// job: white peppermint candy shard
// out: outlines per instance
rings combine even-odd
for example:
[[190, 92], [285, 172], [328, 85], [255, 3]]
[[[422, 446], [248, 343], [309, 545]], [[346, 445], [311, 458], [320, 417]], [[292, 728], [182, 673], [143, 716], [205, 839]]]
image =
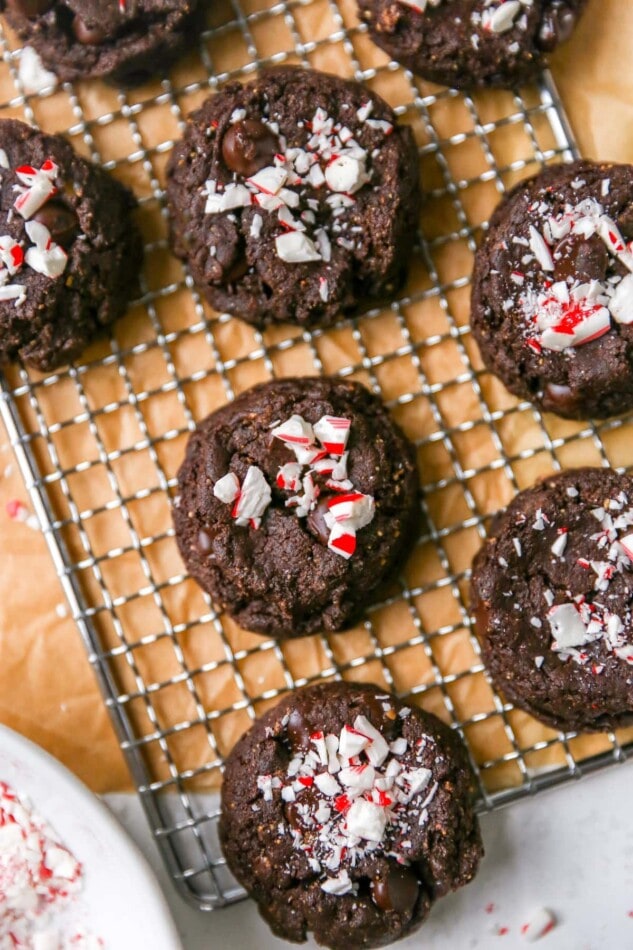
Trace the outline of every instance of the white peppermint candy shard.
[[[351, 421], [347, 418], [328, 416], [322, 416], [314, 426], [314, 434], [319, 441], [330, 454], [338, 456], [343, 455], [349, 436]], [[345, 478], [346, 473], [341, 477]]]
[[574, 325], [563, 323], [546, 328], [541, 335], [540, 342], [544, 347], [557, 351], [561, 351], [570, 347], [578, 346], [592, 341], [607, 333], [611, 328], [610, 311], [605, 307], [596, 307], [592, 310], [589, 310], [579, 316], [578, 321]]
[[277, 486], [283, 490], [297, 491], [301, 484], [301, 480], [302, 466], [297, 462], [293, 463], [287, 463], [280, 467], [276, 479]]
[[365, 800], [356, 800], [351, 806], [346, 816], [347, 829], [349, 833], [367, 841], [380, 842], [383, 837], [387, 822], [387, 813], [384, 807]]
[[280, 425], [272, 429], [272, 435], [285, 443], [307, 447], [313, 445], [315, 441], [315, 434], [312, 426], [298, 414], [293, 414], [291, 417]]
[[627, 535], [619, 540], [621, 546], [631, 561], [633, 561], [633, 533]]
[[0, 236], [0, 257], [10, 276], [13, 276], [20, 268], [24, 261], [24, 252], [20, 244], [14, 240], [10, 235]]
[[558, 536], [552, 545], [551, 550], [554, 555], [558, 557], [562, 557], [566, 548], [568, 537], [567, 533], [563, 533]]
[[628, 274], [619, 282], [609, 302], [609, 309], [614, 320], [619, 323], [625, 325], [633, 324], [633, 274]]
[[345, 451], [342, 455], [338, 462], [332, 470], [332, 479], [339, 481], [343, 481], [347, 479], [347, 463], [349, 455], [349, 452]]
[[520, 0], [505, 0], [492, 14], [490, 19], [488, 28], [493, 32], [498, 34], [506, 32], [512, 28], [517, 17], [522, 7]]
[[322, 257], [313, 241], [302, 232], [292, 231], [276, 237], [275, 241], [277, 254], [281, 260], [290, 263], [299, 263], [314, 262], [322, 260]]
[[354, 724], [354, 729], [368, 737], [370, 741], [366, 754], [372, 764], [378, 767], [384, 762], [389, 753], [389, 747], [387, 742], [380, 732], [373, 726], [365, 716], [361, 715], [356, 717]]
[[325, 795], [329, 797], [335, 797], [341, 793], [341, 787], [335, 777], [329, 771], [317, 774], [315, 777], [314, 782], [318, 789]]
[[550, 250], [541, 233], [532, 225], [530, 225], [530, 233], [529, 244], [532, 252], [544, 271], [554, 271], [554, 261]]
[[335, 497], [328, 501], [328, 512], [333, 515], [336, 523], [355, 530], [360, 530], [369, 524], [373, 519], [375, 511], [375, 503], [373, 497], [359, 492], [353, 492]]
[[521, 932], [528, 942], [535, 942], [545, 936], [555, 927], [557, 922], [553, 913], [545, 908], [539, 908], [531, 915], [527, 923], [521, 928]]
[[341, 770], [338, 777], [341, 784], [357, 793], [370, 790], [373, 787], [375, 779], [375, 769], [370, 765], [364, 763], [363, 765], [346, 767]]
[[256, 466], [250, 466], [245, 477], [232, 515], [240, 522], [246, 523], [251, 520], [256, 520], [261, 518], [269, 505], [272, 497], [271, 490], [262, 471]]
[[333, 894], [339, 896], [352, 892], [353, 886], [347, 870], [343, 870], [335, 877], [327, 877], [321, 884], [321, 889], [327, 893]]
[[26, 94], [38, 93], [57, 84], [57, 75], [46, 69], [40, 57], [32, 47], [26, 46], [21, 50], [18, 72], [19, 78]]
[[570, 647], [578, 647], [590, 642], [591, 638], [579, 613], [574, 604], [563, 604], [552, 608], [548, 613], [547, 618], [550, 624], [553, 637], [560, 651]]
[[328, 540], [328, 549], [348, 560], [354, 554], [356, 547], [356, 536], [355, 529], [347, 525], [334, 524], [331, 528]]
[[14, 207], [26, 221], [33, 216], [57, 190], [54, 181], [59, 167], [48, 158], [39, 170], [29, 166], [22, 166], [16, 170], [16, 176], [26, 187], [14, 202]]
[[50, 278], [58, 278], [65, 270], [68, 258], [66, 253], [59, 245], [53, 244], [49, 249], [43, 250], [37, 247], [32, 247], [27, 250], [25, 256], [25, 263], [37, 272]]
[[26, 291], [26, 285], [11, 284], [7, 284], [0, 287], [0, 301], [5, 301], [14, 299], [18, 300], [24, 296]]
[[233, 473], [229, 472], [217, 481], [213, 488], [213, 493], [216, 498], [227, 504], [231, 504], [239, 494], [240, 486], [237, 476]]
[[28, 221], [25, 225], [25, 230], [28, 236], [38, 249], [43, 250], [50, 246], [51, 242], [51, 235], [49, 230], [42, 224], [36, 221]]
[[288, 177], [287, 172], [282, 168], [269, 166], [262, 169], [246, 181], [264, 194], [276, 196], [286, 182]]
[[329, 163], [325, 170], [325, 178], [328, 186], [332, 191], [341, 193], [352, 194], [359, 190], [369, 179], [366, 172], [364, 160], [343, 153]]
[[598, 224], [598, 233], [608, 248], [629, 270], [633, 272], [633, 255], [627, 246], [615, 222], [606, 215], [601, 215]]
[[344, 760], [348, 760], [356, 756], [369, 745], [369, 740], [368, 736], [346, 725], [345, 725], [341, 731], [338, 750], [339, 754]]
[[401, 772], [396, 779], [396, 784], [402, 789], [402, 793], [405, 803], [409, 803], [413, 798], [417, 794], [428, 786], [432, 776], [431, 770], [424, 768], [420, 768]]

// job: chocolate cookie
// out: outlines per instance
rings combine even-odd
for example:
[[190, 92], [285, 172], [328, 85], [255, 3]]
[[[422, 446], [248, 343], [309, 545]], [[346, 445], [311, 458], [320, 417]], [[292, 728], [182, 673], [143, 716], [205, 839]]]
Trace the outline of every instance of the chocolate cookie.
[[130, 215], [136, 203], [130, 191], [99, 168], [77, 155], [71, 145], [62, 137], [46, 135], [18, 121], [3, 119], [0, 125], [0, 363], [19, 360], [42, 371], [50, 371], [78, 357], [90, 341], [124, 312], [130, 296], [135, 292], [143, 252], [141, 236]]
[[235, 747], [226, 764], [222, 794], [221, 841], [229, 867], [258, 904], [261, 913], [277, 936], [302, 943], [311, 931], [318, 943], [336, 950], [382, 946], [418, 929], [436, 899], [468, 883], [474, 876], [483, 853], [478, 823], [472, 807], [474, 779], [464, 747], [456, 734], [434, 716], [416, 707], [410, 708], [375, 686], [333, 682], [308, 687], [292, 693], [258, 720]]
[[472, 609], [486, 664], [497, 686], [516, 704], [553, 727], [569, 730], [609, 730], [633, 722], [633, 480], [610, 469], [586, 469], [572, 470], [546, 479], [535, 487], [520, 493], [506, 510], [495, 518], [486, 544], [474, 560], [472, 583]]
[[425, 79], [455, 88], [474, 88], [484, 86], [513, 87], [530, 80], [543, 68], [543, 57], [569, 38], [586, 4], [586, 0], [358, 0], [360, 18], [367, 23], [372, 39], [393, 58]]
[[90, 77], [104, 78], [113, 83], [128, 86], [139, 84], [156, 75], [163, 77], [172, 62], [194, 42], [196, 30], [200, 23], [204, 0], [0, 0], [0, 11], [5, 12], [8, 21], [24, 41], [35, 49], [45, 65], [64, 81]]
[[397, 125], [394, 113], [382, 99], [359, 84], [314, 71], [291, 67], [270, 69], [249, 85], [229, 84], [190, 117], [183, 141], [173, 150], [168, 169], [167, 193], [171, 218], [171, 240], [175, 254], [188, 261], [195, 282], [214, 309], [228, 312], [258, 326], [285, 321], [306, 326], [331, 324], [339, 314], [357, 310], [370, 300], [393, 295], [403, 278], [407, 255], [415, 235], [419, 203], [418, 162], [411, 129]]
[[474, 260], [471, 326], [487, 367], [499, 376], [510, 391], [566, 418], [606, 417], [633, 408], [633, 253], [630, 242], [633, 237], [633, 166], [583, 162], [552, 166], [514, 188], [495, 211], [487, 234]]
[[200, 585], [244, 627], [260, 633], [286, 637], [340, 629], [357, 618], [374, 590], [402, 561], [417, 524], [418, 482], [413, 448], [377, 398], [357, 383], [328, 378], [274, 380], [249, 390], [202, 421], [190, 438], [185, 460], [179, 472], [180, 498], [174, 509], [176, 536], [186, 567]]

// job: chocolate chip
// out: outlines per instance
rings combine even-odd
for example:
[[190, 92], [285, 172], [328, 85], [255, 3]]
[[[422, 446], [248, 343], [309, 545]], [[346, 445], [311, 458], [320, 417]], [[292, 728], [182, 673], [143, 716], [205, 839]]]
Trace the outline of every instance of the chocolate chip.
[[11, 9], [20, 14], [29, 18], [40, 16], [47, 12], [53, 5], [56, 0], [7, 0], [7, 4]]
[[72, 27], [74, 35], [79, 42], [84, 45], [96, 45], [104, 41], [105, 35], [103, 31], [97, 26], [90, 27], [79, 15], [75, 15], [72, 22]]
[[198, 552], [204, 556], [209, 554], [212, 548], [212, 540], [211, 535], [204, 530], [200, 530], [198, 534], [196, 545]]
[[49, 231], [54, 242], [66, 248], [71, 244], [79, 229], [79, 221], [74, 211], [61, 201], [53, 199], [48, 201], [43, 207], [39, 209], [33, 217], [33, 220], [45, 226]]
[[577, 14], [564, 4], [557, 4], [544, 15], [538, 38], [538, 45], [545, 52], [550, 52], [570, 37], [577, 20]]
[[419, 894], [419, 885], [416, 875], [411, 869], [392, 866], [388, 872], [387, 879], [372, 881], [371, 886], [371, 892], [373, 901], [381, 910], [410, 916], [415, 908]]
[[262, 123], [256, 120], [245, 119], [234, 124], [228, 129], [222, 140], [222, 154], [224, 162], [229, 170], [245, 177], [251, 176], [261, 169], [271, 164], [274, 157], [279, 148], [279, 142], [276, 136]]
[[307, 515], [307, 526], [309, 531], [323, 544], [327, 546], [330, 534], [330, 528], [326, 525], [325, 516], [328, 510], [327, 499], [325, 498], [319, 501], [314, 509]]
[[555, 267], [554, 274], [556, 280], [565, 280], [569, 278], [583, 280], [603, 280], [606, 275], [609, 261], [607, 249], [603, 241], [597, 234], [587, 239], [581, 235], [571, 234], [561, 240], [554, 250], [553, 256]]
[[544, 406], [549, 411], [557, 412], [565, 414], [577, 411], [577, 398], [574, 394], [569, 386], [552, 383], [547, 383], [544, 388], [543, 397]]
[[299, 710], [295, 709], [291, 712], [286, 728], [286, 732], [289, 739], [295, 749], [309, 747], [311, 731]]

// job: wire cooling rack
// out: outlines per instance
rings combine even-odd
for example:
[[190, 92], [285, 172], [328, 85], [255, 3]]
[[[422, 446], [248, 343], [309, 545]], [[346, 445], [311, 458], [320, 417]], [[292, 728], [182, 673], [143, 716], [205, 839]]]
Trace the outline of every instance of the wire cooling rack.
[[[85, 643], [158, 843], [180, 892], [202, 909], [212, 909], [243, 896], [226, 869], [217, 841], [217, 787], [224, 754], [251, 720], [287, 688], [331, 677], [378, 681], [443, 716], [466, 740], [477, 773], [480, 809], [484, 811], [627, 757], [633, 743], [615, 735], [584, 738], [551, 732], [515, 710], [491, 689], [471, 632], [466, 596], [470, 559], [485, 533], [486, 518], [541, 473], [579, 462], [627, 467], [633, 464], [629, 419], [579, 425], [552, 419], [513, 399], [481, 368], [468, 328], [468, 286], [473, 251], [492, 207], [511, 184], [549, 162], [576, 158], [577, 149], [550, 76], [521, 93], [497, 92], [470, 97], [424, 84], [375, 51], [346, 0], [314, 0], [304, 3], [238, 0], [214, 5], [211, 27], [200, 37], [200, 50], [149, 92], [119, 93], [96, 84], [63, 85], [26, 96], [19, 77], [20, 48], [1, 34], [0, 114], [21, 117], [52, 131], [64, 131], [79, 149], [135, 187], [148, 237], [146, 279], [141, 298], [110, 339], [91, 347], [81, 362], [47, 378], [18, 368], [3, 376], [0, 408], [61, 581]], [[356, 77], [387, 97], [417, 137], [427, 198], [409, 283], [397, 301], [322, 333], [279, 328], [261, 333], [205, 309], [186, 274], [166, 252], [162, 183], [165, 160], [189, 110], [230, 78], [246, 79], [257, 67], [290, 60]], [[318, 372], [358, 378], [382, 396], [419, 449], [427, 527], [401, 577], [352, 633], [280, 644], [238, 631], [183, 574], [171, 528], [168, 504], [188, 433], [203, 415], [255, 381], [277, 375]]]

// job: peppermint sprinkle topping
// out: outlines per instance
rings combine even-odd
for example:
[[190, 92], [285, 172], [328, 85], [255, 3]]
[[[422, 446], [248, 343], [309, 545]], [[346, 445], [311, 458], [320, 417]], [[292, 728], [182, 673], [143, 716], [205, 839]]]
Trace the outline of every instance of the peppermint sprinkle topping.
[[67, 848], [62, 844], [53, 830], [9, 785], [0, 781], [0, 947], [62, 948], [71, 947], [81, 950], [96, 950], [103, 945], [101, 940], [86, 932], [77, 922], [82, 915], [77, 901], [83, 885], [82, 867]]
[[[316, 509], [320, 497], [328, 492], [323, 520], [329, 533], [327, 541], [328, 549], [348, 560], [356, 551], [356, 533], [371, 523], [375, 513], [374, 497], [354, 490], [353, 484], [347, 477], [348, 454], [346, 450], [352, 422], [344, 417], [323, 416], [313, 426], [300, 415], [294, 414], [282, 422], [276, 422], [271, 431], [273, 437], [283, 442], [295, 455], [297, 461], [286, 463], [279, 468], [275, 481], [278, 490], [292, 493], [285, 501], [285, 506], [292, 509], [297, 517], [304, 518]], [[257, 529], [272, 499], [272, 492], [264, 474], [257, 466], [250, 465], [242, 485], [235, 473], [229, 472], [216, 481], [213, 487], [213, 495], [223, 503], [232, 505], [232, 515], [237, 525]]]
[[[508, 309], [512, 308], [514, 295], [526, 319], [526, 345], [539, 355], [543, 349], [561, 352], [583, 345], [597, 339], [611, 330], [613, 322], [625, 325], [633, 324], [633, 249], [623, 238], [616, 224], [599, 201], [588, 197], [576, 204], [567, 203], [561, 212], [551, 216], [546, 201], [535, 202], [527, 209], [537, 217], [541, 229], [530, 223], [528, 247], [531, 253], [523, 257], [523, 265], [528, 266], [534, 261], [538, 269], [530, 275], [541, 285], [524, 287], [525, 274], [513, 271], [508, 277], [516, 289], [506, 303]], [[603, 280], [582, 280], [572, 275], [559, 280], [551, 279], [561, 255], [559, 241], [582, 242], [599, 237], [605, 245], [610, 260], [609, 275]], [[610, 190], [601, 188], [601, 196], [607, 197]]]
[[[252, 219], [250, 233], [255, 239], [260, 239], [264, 222], [263, 215], [275, 215], [275, 229], [282, 229], [273, 237], [277, 257], [290, 264], [331, 261], [333, 243], [352, 251], [358, 243], [354, 228], [346, 219], [346, 211], [356, 205], [355, 194], [372, 181], [371, 153], [361, 146], [349, 128], [333, 118], [321, 107], [316, 109], [311, 121], [304, 123], [309, 135], [303, 147], [291, 147], [279, 129], [279, 123], [269, 113], [269, 103], [265, 103], [261, 122], [280, 143], [272, 162], [249, 177], [226, 182], [210, 179], [204, 184], [205, 214], [216, 214], [240, 208], [256, 208], [258, 212]], [[386, 137], [393, 132], [391, 122], [369, 118], [374, 104], [369, 102], [356, 111], [356, 118], [368, 130]], [[244, 109], [233, 111], [231, 123], [243, 120], [247, 114]], [[330, 298], [327, 282], [319, 291], [324, 303]], [[322, 223], [317, 225], [317, 212], [321, 212]]]
[[284, 776], [260, 775], [257, 780], [257, 787], [264, 801], [272, 801], [277, 794], [287, 803], [293, 820], [279, 828], [292, 836], [293, 848], [305, 854], [313, 871], [320, 876], [321, 888], [328, 893], [341, 895], [355, 892], [356, 888], [349, 875], [348, 867], [355, 867], [364, 856], [378, 851], [406, 866], [411, 822], [423, 826], [429, 818], [427, 808], [438, 789], [431, 770], [421, 765], [423, 753], [433, 741], [429, 736], [414, 744], [401, 737], [389, 745], [384, 737], [364, 715], [358, 715], [352, 725], [345, 725], [338, 736], [318, 731], [311, 734], [309, 748], [298, 752], [290, 762]]
[[[548, 589], [543, 594], [548, 608], [546, 615], [552, 638], [551, 649], [564, 660], [572, 660], [580, 665], [588, 664], [592, 658], [585, 648], [591, 644], [600, 644], [613, 656], [633, 665], [633, 644], [631, 640], [633, 617], [630, 606], [620, 615], [610, 605], [616, 595], [611, 588], [615, 578], [624, 579], [633, 572], [633, 507], [625, 493], [621, 492], [618, 497], [606, 500], [603, 506], [591, 510], [599, 530], [589, 537], [593, 550], [587, 551], [587, 557], [576, 557], [576, 565], [585, 572], [592, 581], [593, 591], [573, 596], [569, 589], [563, 602]], [[573, 539], [567, 527], [559, 528], [551, 549], [553, 557], [564, 561]], [[591, 663], [592, 672], [599, 674], [604, 668], [604, 664]], [[632, 600], [633, 576], [625, 588]], [[571, 499], [577, 497], [578, 490], [572, 495], [568, 489], [567, 494]], [[533, 524], [532, 529], [537, 531], [537, 525]], [[555, 527], [550, 519], [549, 525]]]

